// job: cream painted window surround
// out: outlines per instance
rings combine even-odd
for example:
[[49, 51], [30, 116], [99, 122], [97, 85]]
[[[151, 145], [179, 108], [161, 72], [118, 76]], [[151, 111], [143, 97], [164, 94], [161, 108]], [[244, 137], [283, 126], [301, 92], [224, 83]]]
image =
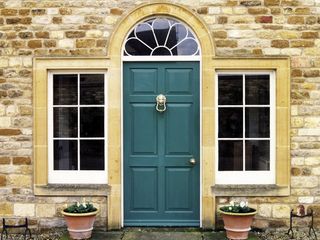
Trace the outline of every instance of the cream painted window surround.
[[[88, 195], [105, 196], [108, 194], [109, 188], [107, 184], [66, 184], [49, 184], [48, 179], [48, 162], [50, 158], [48, 155], [48, 124], [50, 124], [48, 117], [48, 76], [50, 71], [57, 71], [66, 70], [75, 72], [80, 71], [100, 71], [107, 72], [108, 76], [109, 61], [108, 58], [35, 58], [34, 61], [33, 103], [34, 119], [34, 170], [34, 189], [35, 195], [81, 195], [79, 196]], [[107, 111], [110, 108], [106, 105]], [[77, 191], [73, 191], [76, 187]], [[109, 89], [107, 86], [105, 90]], [[105, 137], [108, 139], [109, 135]], [[105, 94], [108, 96], [109, 93]]]
[[[217, 184], [212, 187], [213, 193], [217, 196], [286, 196], [290, 194], [290, 63], [289, 58], [213, 58], [212, 67], [216, 74], [220, 71], [274, 71], [276, 80], [275, 87], [275, 113], [276, 113], [275, 128], [275, 184], [261, 184], [253, 185], [248, 184], [240, 185], [235, 184], [231, 185], [223, 185]], [[218, 159], [215, 159], [215, 164], [218, 164]]]

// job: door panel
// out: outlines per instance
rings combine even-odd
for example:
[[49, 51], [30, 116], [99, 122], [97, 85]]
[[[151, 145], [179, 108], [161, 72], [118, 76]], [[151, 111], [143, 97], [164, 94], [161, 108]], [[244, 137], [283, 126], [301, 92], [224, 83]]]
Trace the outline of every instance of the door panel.
[[137, 94], [142, 93], [147, 93], [156, 94], [157, 88], [157, 69], [133, 69], [131, 72], [132, 76], [131, 77], [131, 93]]
[[[142, 104], [139, 103], [131, 105], [132, 117], [132, 139], [131, 143], [132, 145], [132, 155], [142, 154], [144, 155], [148, 154], [148, 155], [152, 154], [153, 155], [157, 154], [157, 119], [156, 114], [154, 110], [154, 104]], [[144, 121], [144, 119], [148, 119], [150, 121]]]
[[[200, 141], [199, 134], [200, 127], [199, 116], [199, 62], [140, 62], [138, 63], [124, 63], [124, 186], [124, 226], [199, 226], [200, 211], [199, 202], [200, 197], [199, 154], [199, 145]], [[167, 110], [161, 113], [156, 111], [156, 104], [155, 99], [158, 94], [164, 94], [167, 99]], [[190, 158], [195, 158], [198, 163], [192, 166], [189, 162]]]
[[[158, 206], [157, 201], [157, 192], [158, 194], [157, 188], [158, 184], [157, 169], [155, 168], [139, 168], [133, 167], [131, 169], [132, 197], [132, 201], [131, 205], [132, 207], [131, 211], [157, 211]], [[143, 186], [141, 186], [141, 182], [144, 182]]]
[[192, 183], [193, 179], [192, 178], [192, 168], [166, 168], [166, 206], [165, 208], [166, 212], [172, 212], [185, 211], [192, 212], [192, 194], [189, 187]]
[[167, 80], [165, 84], [167, 93], [172, 94], [190, 94], [192, 95], [193, 86], [192, 75], [193, 69], [172, 69], [172, 68], [166, 70], [166, 80]]
[[190, 135], [190, 131], [193, 127], [192, 121], [193, 111], [193, 106], [190, 104], [167, 104], [168, 111], [166, 112], [165, 119], [166, 138], [165, 140], [166, 148], [166, 152], [165, 150], [166, 155], [180, 155], [182, 154], [191, 156], [193, 151], [192, 141], [193, 137]]

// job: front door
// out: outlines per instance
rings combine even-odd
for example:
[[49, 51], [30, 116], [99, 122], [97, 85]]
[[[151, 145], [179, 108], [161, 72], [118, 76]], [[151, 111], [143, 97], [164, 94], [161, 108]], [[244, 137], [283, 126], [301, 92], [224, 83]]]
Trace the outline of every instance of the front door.
[[[200, 175], [199, 151], [200, 139], [199, 135], [200, 127], [199, 98], [199, 62], [125, 62], [124, 67], [123, 81], [124, 101], [124, 207], [124, 226], [200, 226]], [[166, 110], [162, 112], [156, 111], [156, 96], [162, 93], [166, 98]], [[159, 106], [160, 110], [164, 110], [164, 106]]]

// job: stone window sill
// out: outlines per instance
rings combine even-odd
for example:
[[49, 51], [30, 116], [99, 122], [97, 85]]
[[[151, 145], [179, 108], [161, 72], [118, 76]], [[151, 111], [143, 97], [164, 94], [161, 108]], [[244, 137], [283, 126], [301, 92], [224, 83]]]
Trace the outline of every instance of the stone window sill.
[[109, 195], [110, 187], [108, 184], [49, 184], [45, 185], [35, 185], [34, 187], [34, 191], [35, 195], [50, 196], [107, 196]]
[[289, 196], [290, 194], [290, 187], [288, 186], [280, 186], [275, 184], [269, 185], [221, 185], [215, 184], [217, 185], [212, 186], [212, 191], [215, 196], [244, 196], [248, 197], [251, 196]]

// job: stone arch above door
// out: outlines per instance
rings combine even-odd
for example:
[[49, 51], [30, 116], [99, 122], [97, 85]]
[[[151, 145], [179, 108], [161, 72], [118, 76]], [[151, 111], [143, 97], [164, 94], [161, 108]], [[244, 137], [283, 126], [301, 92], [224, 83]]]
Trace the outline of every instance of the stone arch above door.
[[[108, 47], [108, 57], [110, 60], [110, 67], [108, 71], [109, 82], [107, 86], [111, 89], [108, 102], [109, 114], [108, 118], [111, 119], [109, 125], [108, 162], [108, 182], [110, 186], [110, 190], [108, 198], [108, 229], [117, 229], [121, 228], [122, 220], [121, 161], [122, 142], [121, 137], [121, 117], [122, 113], [121, 98], [121, 72], [122, 50], [123, 44], [130, 30], [138, 23], [146, 19], [153, 17], [171, 17], [184, 23], [191, 28], [199, 42], [201, 50], [201, 81], [202, 103], [201, 114], [202, 112], [202, 125], [214, 120], [214, 106], [213, 102], [214, 90], [212, 63], [215, 51], [210, 32], [204, 22], [192, 10], [180, 5], [169, 3], [156, 3], [141, 4], [128, 13], [118, 22], [112, 35]], [[213, 137], [213, 129], [202, 129], [202, 139], [200, 148], [202, 153], [202, 176], [201, 183], [202, 195], [201, 199], [202, 205], [202, 209], [201, 220], [203, 228], [213, 228], [215, 219], [214, 198], [211, 191], [211, 187], [214, 183], [214, 148], [213, 141], [208, 138], [208, 131]]]
[[211, 36], [210, 32], [205, 23], [191, 10], [181, 5], [174, 4], [170, 3], [153, 3], [149, 4], [144, 4], [140, 5], [134, 9], [118, 22], [112, 35], [110, 41], [108, 48], [108, 56], [116, 56], [121, 55], [121, 51], [123, 43], [126, 37], [129, 32], [135, 25], [143, 20], [143, 19], [152, 17], [153, 16], [167, 16], [175, 18], [183, 22], [190, 27], [195, 34], [199, 41], [201, 49], [203, 54], [213, 57], [214, 55], [214, 45]]

